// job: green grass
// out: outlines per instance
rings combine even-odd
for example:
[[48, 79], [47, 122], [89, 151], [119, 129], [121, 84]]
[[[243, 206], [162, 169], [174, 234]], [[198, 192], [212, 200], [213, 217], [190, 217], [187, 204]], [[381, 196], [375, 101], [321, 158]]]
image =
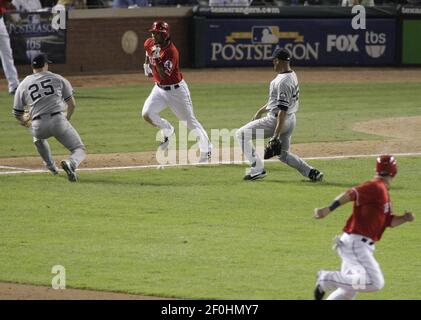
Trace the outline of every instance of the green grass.
[[[293, 143], [374, 139], [383, 139], [380, 137], [352, 131], [352, 125], [356, 122], [379, 118], [420, 115], [419, 107], [421, 84], [410, 84], [335, 84], [323, 85], [307, 84], [301, 86], [301, 99], [300, 110], [297, 117], [297, 125], [293, 139]], [[78, 107], [72, 121], [87, 146], [89, 153], [130, 152], [152, 150], [156, 149], [156, 129], [140, 119], [140, 111], [150, 91], [151, 86], [137, 86], [133, 87], [101, 88], [97, 89], [81, 88], [76, 90], [76, 95]], [[196, 115], [208, 131], [212, 128], [238, 128], [247, 123], [258, 108], [267, 101], [268, 85], [258, 84], [231, 84], [209, 85], [209, 84], [190, 85]], [[36, 155], [29, 133], [15, 122], [11, 114], [12, 98], [4, 93], [0, 97], [0, 127], [2, 131], [0, 138], [0, 157], [13, 156]], [[54, 154], [67, 154], [66, 150], [52, 139], [52, 146]], [[177, 125], [175, 117], [168, 109], [161, 114]]]
[[[373, 173], [373, 158], [310, 162], [327, 173], [327, 181], [321, 184], [313, 184], [306, 181], [293, 170], [280, 163], [267, 164], [269, 175], [265, 180], [249, 183], [242, 182], [245, 166], [199, 167], [80, 173], [80, 183], [71, 185], [63, 175], [52, 177], [47, 174], [0, 175], [0, 281], [49, 285], [52, 278], [51, 267], [59, 264], [65, 266], [68, 287], [115, 291], [184, 298], [262, 299], [311, 299], [316, 271], [321, 268], [339, 268], [340, 261], [331, 248], [332, 238], [339, 233], [351, 209], [350, 205], [339, 209], [325, 220], [319, 221], [312, 219], [312, 208], [329, 203], [337, 194], [371, 177]], [[355, 122], [391, 117], [420, 115], [419, 105], [421, 84], [350, 84], [320, 85], [301, 85], [301, 102], [292, 143], [378, 139], [383, 137], [353, 132], [352, 126]], [[156, 150], [155, 129], [140, 119], [139, 112], [151, 86], [122, 88], [77, 89], [78, 108], [72, 121], [86, 143], [89, 153], [105, 153]], [[377, 248], [376, 256], [385, 275], [386, 286], [380, 293], [360, 294], [359, 299], [419, 299], [421, 278], [419, 253], [421, 248], [418, 240], [421, 228], [417, 221], [393, 230], [388, 230]], [[246, 123], [267, 98], [268, 86], [257, 84], [190, 85], [197, 117], [208, 131], [212, 128], [237, 128]], [[405, 208], [420, 213], [421, 157], [403, 157], [399, 160], [399, 172], [391, 192], [395, 211], [402, 212]], [[12, 98], [3, 93], [0, 97], [0, 157], [13, 157], [36, 154], [29, 133], [16, 123], [11, 115]], [[54, 154], [67, 154], [66, 150], [51, 139]], [[175, 117], [167, 110], [162, 114], [175, 123]]]
[[[332, 238], [339, 233], [351, 209], [350, 205], [339, 209], [325, 220], [317, 221], [312, 218], [312, 208], [329, 203], [337, 194], [358, 183], [371, 178], [374, 158], [310, 162], [327, 173], [326, 183], [318, 184], [307, 182], [293, 170], [280, 163], [267, 164], [269, 175], [265, 180], [247, 183], [241, 180], [244, 170], [244, 166], [229, 166], [178, 168], [159, 170], [152, 169], [97, 173], [81, 172], [79, 184], [70, 184], [63, 175], [55, 178], [46, 174], [11, 176], [0, 176], [0, 192], [2, 229], [0, 240], [0, 280], [27, 283], [50, 285], [52, 279], [51, 268], [58, 263], [66, 267], [67, 287], [86, 288], [188, 298], [257, 299], [311, 299], [316, 271], [321, 268], [339, 269], [340, 261], [331, 248]], [[419, 254], [421, 247], [418, 240], [421, 228], [417, 221], [386, 232], [383, 239], [377, 246], [376, 256], [385, 275], [386, 286], [380, 293], [360, 294], [359, 299], [419, 299], [419, 286], [421, 279]], [[391, 191], [395, 212], [410, 209], [417, 213], [421, 211], [419, 192], [421, 186], [420, 157], [403, 157], [399, 160], [399, 172]]]

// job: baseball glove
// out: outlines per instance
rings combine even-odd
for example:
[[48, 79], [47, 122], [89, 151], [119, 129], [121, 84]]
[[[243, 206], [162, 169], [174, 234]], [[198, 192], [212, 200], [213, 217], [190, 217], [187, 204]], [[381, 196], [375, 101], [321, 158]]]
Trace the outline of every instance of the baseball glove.
[[264, 159], [269, 159], [275, 156], [277, 156], [281, 154], [281, 149], [282, 145], [281, 141], [277, 138], [273, 138], [273, 136], [268, 142], [264, 150]]
[[32, 121], [30, 116], [28, 112], [25, 112], [21, 119], [21, 125], [27, 128], [31, 127], [31, 125]]

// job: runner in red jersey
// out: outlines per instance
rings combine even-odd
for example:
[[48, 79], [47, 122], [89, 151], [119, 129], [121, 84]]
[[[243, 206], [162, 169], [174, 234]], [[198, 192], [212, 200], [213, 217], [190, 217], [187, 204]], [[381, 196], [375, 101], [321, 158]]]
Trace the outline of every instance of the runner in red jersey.
[[[152, 70], [153, 77], [155, 82], [161, 85], [173, 85], [178, 83], [183, 80], [183, 76], [179, 69], [179, 53], [177, 49], [173, 43], [169, 42], [165, 47], [160, 48], [160, 52], [159, 59], [150, 59], [150, 63]], [[152, 57], [154, 52], [157, 48], [155, 42], [153, 38], [149, 38], [145, 41], [144, 46], [145, 50], [148, 57]]]
[[145, 121], [160, 129], [162, 137], [159, 149], [163, 150], [167, 149], [170, 141], [170, 137], [174, 134], [174, 128], [167, 120], [160, 117], [159, 113], [167, 107], [171, 109], [178, 119], [184, 122], [189, 129], [194, 131], [197, 137], [200, 151], [201, 153], [199, 162], [206, 162], [210, 161], [211, 155], [211, 145], [207, 134], [203, 127], [196, 118], [193, 111], [193, 107], [188, 87], [179, 69], [179, 53], [177, 49], [170, 39], [169, 25], [163, 21], [158, 21], [153, 23], [152, 27], [149, 31], [152, 33], [152, 37], [147, 39], [144, 44], [146, 54], [144, 66], [145, 75], [154, 79], [155, 85], [143, 106], [142, 115]]
[[358, 234], [363, 235], [375, 241], [379, 241], [386, 228], [390, 226], [393, 217], [391, 210], [390, 196], [388, 190], [388, 186], [384, 179], [378, 178], [374, 178], [374, 179], [347, 191], [350, 200], [354, 202], [353, 211], [346, 224], [343, 231], [349, 234]]
[[344, 233], [341, 237], [336, 237], [335, 247], [342, 260], [341, 271], [319, 271], [315, 292], [315, 300], [321, 300], [326, 291], [336, 290], [329, 295], [328, 300], [350, 300], [355, 298], [358, 292], [373, 292], [382, 289], [384, 285], [384, 278], [379, 265], [374, 257], [375, 242], [380, 240], [387, 227], [396, 227], [406, 222], [413, 221], [415, 217], [412, 213], [407, 211], [402, 215], [398, 216], [393, 214], [389, 192], [390, 183], [397, 173], [396, 159], [390, 155], [381, 155], [376, 162], [376, 175], [373, 180], [366, 182], [339, 195], [329, 207], [315, 208], [315, 218], [320, 219], [325, 217], [339, 206], [349, 202], [354, 202], [353, 211], [343, 229]]

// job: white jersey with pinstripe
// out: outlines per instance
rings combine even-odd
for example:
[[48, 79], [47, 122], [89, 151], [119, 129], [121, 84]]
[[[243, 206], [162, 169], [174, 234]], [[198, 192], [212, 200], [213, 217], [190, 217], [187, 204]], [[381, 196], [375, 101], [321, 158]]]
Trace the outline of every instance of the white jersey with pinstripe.
[[286, 72], [278, 74], [275, 79], [271, 81], [269, 94], [269, 98], [266, 109], [270, 112], [277, 113], [281, 110], [286, 110], [288, 114], [297, 113], [299, 106], [299, 89], [298, 80], [295, 72], [291, 70]]
[[22, 115], [25, 108], [27, 105], [29, 109], [29, 114], [31, 118], [44, 114], [48, 114], [58, 112], [64, 112], [67, 107], [66, 103], [73, 95], [73, 88], [69, 81], [60, 75], [48, 71], [44, 71], [27, 76], [20, 84], [15, 94], [13, 110], [15, 115]]

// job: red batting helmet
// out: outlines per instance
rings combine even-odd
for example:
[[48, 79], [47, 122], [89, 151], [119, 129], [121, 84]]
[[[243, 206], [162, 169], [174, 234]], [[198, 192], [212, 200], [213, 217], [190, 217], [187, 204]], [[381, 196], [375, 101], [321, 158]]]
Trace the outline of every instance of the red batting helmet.
[[376, 171], [379, 176], [389, 176], [393, 177], [396, 175], [397, 171], [397, 165], [396, 160], [393, 156], [389, 155], [382, 155], [377, 158], [376, 165]]
[[149, 29], [149, 32], [158, 32], [162, 33], [165, 40], [166, 40], [169, 38], [170, 34], [170, 29], [169, 24], [164, 21], [155, 21], [152, 25], [151, 29]]

